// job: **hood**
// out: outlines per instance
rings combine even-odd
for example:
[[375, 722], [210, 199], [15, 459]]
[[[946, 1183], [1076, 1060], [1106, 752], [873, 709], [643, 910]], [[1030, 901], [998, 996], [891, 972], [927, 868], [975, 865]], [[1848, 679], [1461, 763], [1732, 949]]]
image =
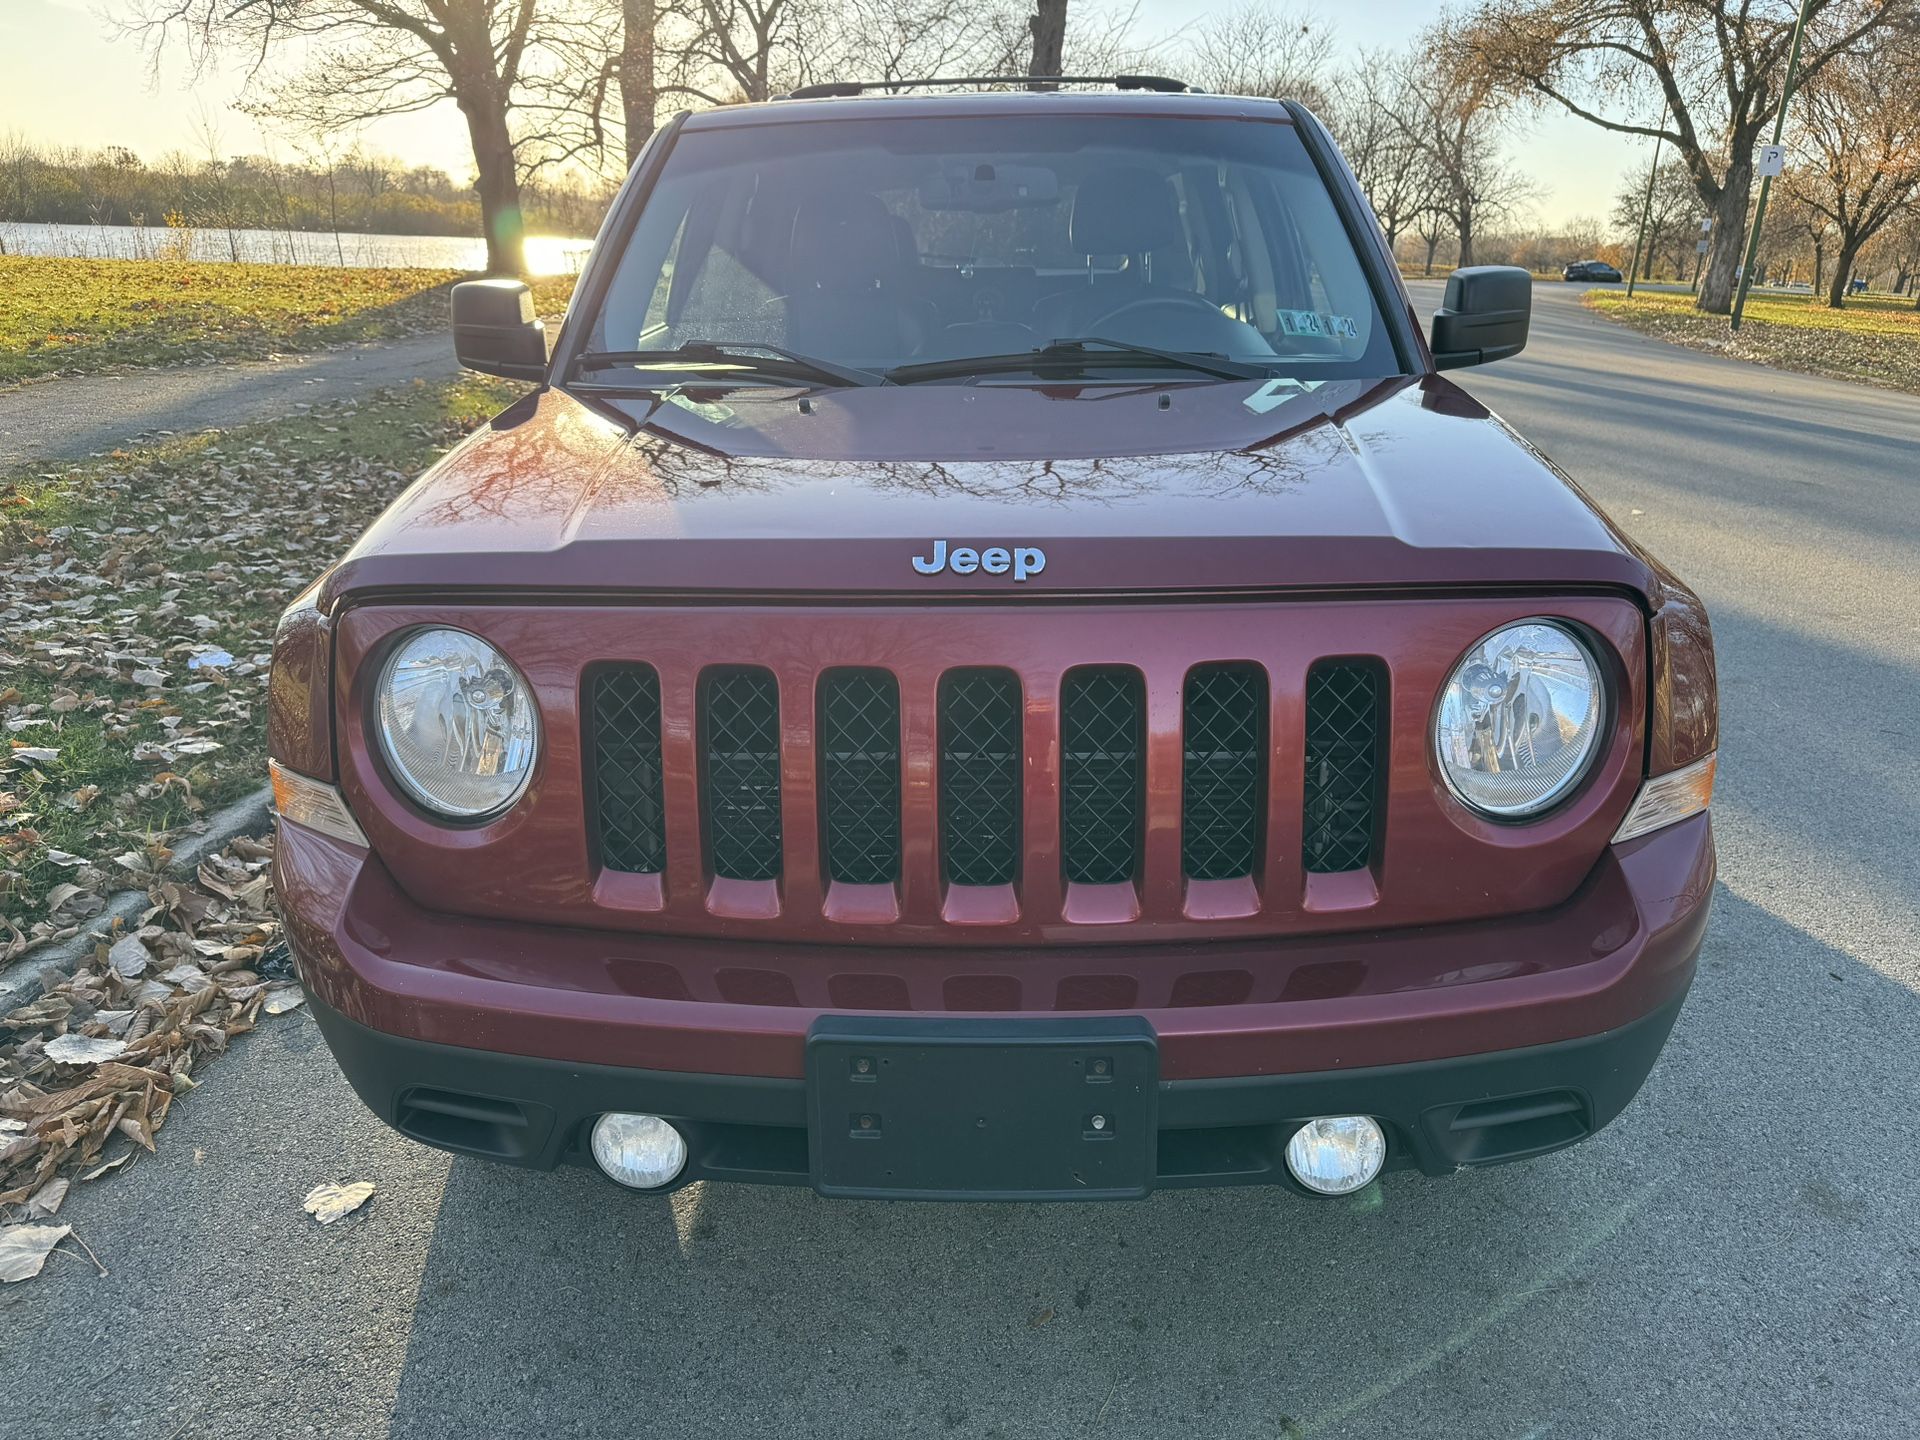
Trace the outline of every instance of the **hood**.
[[[705, 387], [586, 399], [548, 388], [523, 398], [443, 459], [384, 513], [324, 583], [321, 604], [372, 593], [501, 591], [852, 597], [1052, 593], [1212, 594], [1447, 585], [1629, 588], [1646, 594], [1653, 568], [1563, 475], [1458, 386], [1431, 376], [1306, 384], [1290, 381], [1128, 386], [936, 385], [821, 390]], [[1028, 552], [1019, 568], [938, 568], [958, 550]]]

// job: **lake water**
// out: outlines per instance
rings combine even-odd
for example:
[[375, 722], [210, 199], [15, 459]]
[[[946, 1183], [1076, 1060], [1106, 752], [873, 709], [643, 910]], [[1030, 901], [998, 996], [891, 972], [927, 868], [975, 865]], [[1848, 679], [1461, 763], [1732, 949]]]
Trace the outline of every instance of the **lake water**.
[[[155, 227], [32, 224], [0, 221], [0, 241], [8, 254], [107, 259], [179, 258], [212, 261], [478, 270], [485, 264], [485, 244], [476, 238], [242, 229], [174, 229]], [[591, 240], [531, 235], [526, 242], [529, 267], [537, 275], [576, 274], [591, 246]]]

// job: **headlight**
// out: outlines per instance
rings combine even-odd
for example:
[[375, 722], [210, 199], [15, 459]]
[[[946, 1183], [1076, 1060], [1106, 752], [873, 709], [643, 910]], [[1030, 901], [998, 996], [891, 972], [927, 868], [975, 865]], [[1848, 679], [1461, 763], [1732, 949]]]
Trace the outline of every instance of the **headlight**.
[[1578, 784], [1598, 752], [1605, 705], [1600, 670], [1584, 643], [1568, 628], [1541, 619], [1510, 626], [1484, 638], [1465, 654], [1448, 681], [1436, 714], [1434, 744], [1442, 773], [1457, 797], [1474, 810], [1500, 818], [1522, 818], [1543, 812]]
[[538, 725], [531, 691], [515, 667], [487, 642], [460, 630], [431, 629], [409, 636], [388, 659], [380, 680], [377, 703], [381, 741], [389, 766], [405, 790], [423, 806], [451, 818], [472, 819], [498, 814], [514, 802], [527, 785], [538, 748]]

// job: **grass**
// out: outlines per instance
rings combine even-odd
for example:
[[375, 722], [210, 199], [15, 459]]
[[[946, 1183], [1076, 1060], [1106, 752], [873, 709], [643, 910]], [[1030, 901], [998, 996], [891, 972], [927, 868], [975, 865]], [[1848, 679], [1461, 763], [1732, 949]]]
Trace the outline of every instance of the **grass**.
[[1852, 297], [1842, 310], [1832, 310], [1808, 296], [1750, 295], [1746, 303], [1741, 331], [1734, 335], [1726, 318], [1697, 312], [1692, 294], [1641, 292], [1629, 299], [1620, 289], [1586, 291], [1582, 301], [1598, 314], [1663, 339], [1793, 371], [1867, 383], [1920, 394], [1920, 312], [1911, 300], [1891, 297]]
[[[217, 359], [260, 357], [271, 353], [390, 338], [444, 327], [448, 320], [448, 293], [459, 271], [216, 263], [163, 260], [102, 260], [0, 256], [0, 384], [53, 375], [70, 375]], [[535, 280], [536, 303], [548, 315], [564, 307], [572, 282], [568, 276]]]
[[71, 882], [102, 893], [129, 883], [127, 855], [151, 854], [194, 817], [259, 787], [264, 776], [264, 692], [273, 626], [286, 601], [346, 547], [423, 466], [520, 392], [505, 382], [463, 378], [388, 392], [288, 420], [190, 436], [42, 473], [0, 479], [0, 956], [13, 936], [50, 932], [45, 901], [56, 886]]

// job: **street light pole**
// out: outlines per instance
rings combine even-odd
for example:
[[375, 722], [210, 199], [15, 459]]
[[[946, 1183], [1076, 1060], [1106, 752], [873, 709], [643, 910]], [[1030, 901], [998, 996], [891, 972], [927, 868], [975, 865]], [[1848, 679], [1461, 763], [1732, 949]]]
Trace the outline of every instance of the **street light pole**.
[[1646, 237], [1657, 174], [1660, 149], [1667, 117], [1667, 108], [1664, 104], [1655, 144], [1638, 239], [1629, 273], [1626, 294], [1628, 298], [1632, 297], [1641, 261], [1642, 249], [1646, 242]]
[[[1765, 174], [1762, 178], [1760, 195], [1748, 239], [1744, 262], [1738, 280], [1729, 328], [1736, 333], [1740, 327], [1745, 301], [1758, 248], [1773, 175]], [[1772, 144], [1777, 147], [1781, 142], [1788, 105], [1792, 97], [1805, 25], [1812, 0], [1802, 0], [1792, 39], [1782, 95], [1778, 104]]]

